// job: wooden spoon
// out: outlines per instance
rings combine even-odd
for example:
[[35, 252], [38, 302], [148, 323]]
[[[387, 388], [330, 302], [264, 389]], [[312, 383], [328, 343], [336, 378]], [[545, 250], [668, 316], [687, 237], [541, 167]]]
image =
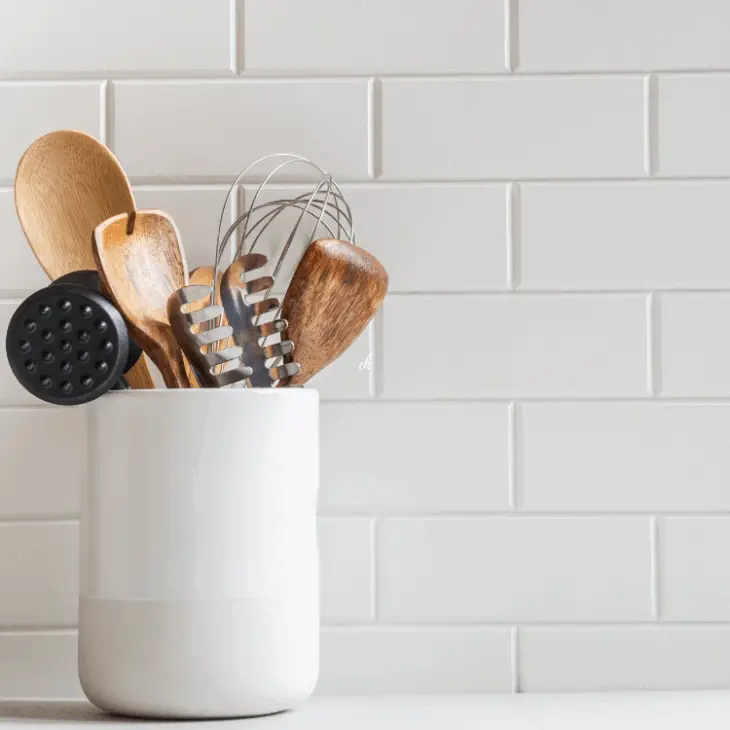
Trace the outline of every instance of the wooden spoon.
[[158, 367], [168, 388], [189, 388], [190, 383], [186, 374], [182, 352], [171, 329], [167, 313], [167, 301], [172, 293], [188, 283], [187, 265], [177, 229], [172, 219], [161, 211], [149, 210], [115, 216], [97, 226], [94, 235], [96, 260], [101, 277], [114, 302], [126, 320], [133, 337]]
[[285, 337], [294, 343], [293, 359], [301, 366], [297, 375], [279, 382], [279, 386], [302, 385], [341, 355], [363, 331], [384, 299], [388, 285], [388, 274], [378, 260], [365, 250], [345, 241], [328, 239], [316, 241], [309, 246], [297, 267], [283, 301], [282, 316], [289, 322]]
[[[15, 182], [15, 204], [22, 228], [38, 261], [50, 278], [54, 280], [73, 271], [95, 269], [92, 239], [95, 228], [110, 216], [134, 211], [135, 203], [127, 177], [113, 154], [93, 137], [79, 131], [56, 131], [39, 138], [27, 149], [18, 166]], [[126, 377], [132, 388], [155, 388], [147, 362], [141, 357]]]

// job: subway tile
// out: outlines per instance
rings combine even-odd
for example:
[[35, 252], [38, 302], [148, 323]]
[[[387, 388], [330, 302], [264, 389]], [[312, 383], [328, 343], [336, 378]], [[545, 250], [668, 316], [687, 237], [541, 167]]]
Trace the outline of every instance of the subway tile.
[[663, 518], [659, 524], [660, 615], [663, 620], [674, 621], [730, 621], [730, 572], [727, 565], [727, 556], [730, 549], [730, 520], [726, 517], [693, 518], [689, 517]]
[[[352, 210], [357, 244], [376, 256], [388, 271], [390, 292], [486, 291], [507, 289], [508, 263], [506, 186], [496, 184], [466, 185], [421, 184], [417, 185], [343, 184], [341, 190]], [[302, 224], [277, 278], [277, 291], [284, 291], [302, 254], [312, 237], [347, 237], [328, 216], [325, 220], [330, 230], [321, 225], [316, 236], [313, 232], [315, 219], [308, 217]], [[270, 256], [272, 269], [290, 232], [296, 227], [300, 211], [293, 209], [281, 212], [256, 244], [256, 250]], [[278, 199], [291, 198], [312, 191], [300, 186], [265, 190], [256, 201], [265, 204]], [[256, 188], [247, 187], [247, 200], [250, 205]]]
[[372, 565], [371, 557], [372, 551], [371, 539], [372, 529], [371, 520], [366, 518], [325, 518], [318, 520], [318, 535], [320, 555], [321, 593], [321, 618], [324, 623], [368, 622], [373, 619], [371, 603]]
[[14, 628], [33, 627], [65, 627], [73, 625], [77, 619], [78, 581], [78, 525], [74, 523], [0, 523], [0, 585], [4, 586], [3, 599], [0, 603], [0, 627]]
[[0, 107], [13, 112], [0, 115], [0, 138], [3, 142], [0, 146], [0, 184], [12, 184], [19, 161], [26, 149], [35, 139], [56, 129], [75, 129], [86, 132], [96, 137], [100, 137], [101, 101], [101, 88], [99, 83], [64, 82], [60, 83], [0, 83]]
[[[370, 379], [373, 356], [370, 349], [370, 340], [369, 329], [366, 329], [340, 357], [311, 379], [306, 386], [317, 389], [322, 400], [366, 400], [371, 398], [370, 387]], [[368, 327], [373, 327], [372, 322]]]
[[558, 290], [587, 289], [717, 288], [725, 287], [730, 266], [730, 250], [726, 242], [730, 236], [730, 219], [726, 212], [730, 204], [730, 185], [723, 182], [688, 182], [521, 184], [520, 283], [522, 289]]
[[517, 420], [518, 483], [516, 488], [520, 507], [535, 511], [665, 510], [669, 511], [730, 510], [730, 494], [727, 488], [730, 466], [726, 435], [730, 429], [730, 407], [722, 404], [598, 403], [582, 404], [530, 403], [520, 405]]
[[643, 141], [643, 80], [639, 78], [579, 78], [483, 79], [422, 79], [408, 80], [386, 79], [382, 81], [382, 169], [384, 179], [433, 180], [455, 179], [604, 177], [641, 176], [645, 175]]
[[[134, 194], [138, 209], [162, 209], [173, 217], [180, 233], [190, 271], [199, 266], [212, 266], [215, 260], [216, 244], [221, 211], [228, 190], [228, 186], [168, 187], [157, 188], [145, 186], [135, 188]], [[224, 219], [223, 232], [232, 221], [231, 208], [229, 203]], [[222, 266], [230, 260], [230, 254], [223, 261]]]
[[649, 518], [574, 518], [508, 517], [496, 518], [383, 519], [378, 528], [378, 579], [379, 617], [396, 622], [563, 621], [651, 620], [651, 584]]
[[90, 3], [85, 0], [29, 0], [16, 5], [0, 26], [0, 76], [17, 76], [40, 75], [47, 77], [88, 75], [101, 77], [128, 72], [230, 72], [229, 0], [208, 0], [204, 3], [184, 2], [177, 0], [127, 0], [123, 3]]
[[0, 517], [69, 517], [78, 515], [80, 493], [86, 474], [86, 414], [84, 409], [77, 408], [0, 409], [0, 460], [4, 471], [3, 487], [0, 491]]
[[[321, 414], [321, 439], [322, 447], [320, 508], [325, 511], [356, 511], [381, 513], [504, 510], [509, 509], [508, 411], [506, 405], [475, 403], [381, 403], [324, 404]], [[363, 460], [363, 444], [367, 444], [368, 458]]]
[[320, 678], [317, 690], [318, 694], [458, 693], [505, 692], [511, 691], [511, 640], [509, 628], [396, 628], [367, 627], [363, 628], [325, 628], [322, 633]]
[[487, 185], [349, 186], [343, 186], [343, 192], [352, 206], [358, 243], [378, 258], [388, 271], [390, 292], [486, 291], [507, 289], [508, 259], [506, 185]]
[[14, 194], [12, 190], [0, 191], [0, 230], [3, 236], [3, 240], [1, 253], [3, 266], [0, 270], [0, 291], [13, 292], [30, 291], [42, 288], [49, 283], [48, 278], [34, 256], [21, 228], [15, 209]]
[[661, 394], [667, 396], [730, 396], [730, 340], [725, 336], [727, 324], [730, 319], [730, 294], [715, 294], [662, 294], [660, 298], [659, 334], [660, 376], [659, 381]]
[[75, 631], [64, 632], [0, 633], [0, 692], [3, 699], [36, 699], [40, 700], [63, 699], [85, 699], [79, 683], [77, 667], [77, 635]]
[[246, 0], [244, 7], [243, 42], [246, 71], [347, 72], [402, 72], [413, 73], [496, 72], [505, 71], [505, 32], [504, 3], [500, 0], [455, 0], [451, 4], [425, 3], [415, 0], [400, 0], [396, 10], [389, 0], [371, 0], [367, 4], [354, 0], [311, 0], [304, 10], [284, 0]]
[[[341, 228], [337, 228], [335, 190], [312, 184], [278, 187], [247, 185], [239, 187], [239, 216], [253, 211], [248, 220], [239, 224], [236, 229], [237, 240], [233, 240], [230, 245], [231, 250], [240, 245], [240, 237], [245, 234], [247, 251], [254, 250], [269, 257], [267, 265], [261, 268], [258, 275], [270, 275], [275, 279], [274, 294], [282, 299], [293, 275], [306, 249], [311, 241], [323, 238], [350, 239], [350, 225], [345, 222], [346, 213], [341, 206]], [[327, 197], [329, 215], [325, 215], [319, 220], [321, 214], [316, 202], [309, 206], [310, 199], [316, 192], [319, 196], [316, 201], [323, 202]], [[301, 205], [283, 205], [282, 201], [303, 198]]]
[[[318, 81], [242, 80], [222, 81], [114, 82], [114, 149], [132, 179], [151, 181], [162, 178], [231, 180], [249, 163], [268, 154], [290, 150], [312, 159], [338, 178], [365, 179], [368, 173], [367, 81], [352, 79]], [[144, 134], [140, 134], [139, 117], [142, 108], [145, 115]]]
[[730, 629], [726, 627], [687, 627], [647, 626], [643, 627], [609, 627], [521, 628], [519, 638], [520, 687], [523, 692], [642, 690], [730, 689]]
[[476, 296], [396, 296], [387, 297], [384, 307], [384, 396], [403, 398], [538, 397], [642, 396], [647, 394], [646, 300], [639, 295]]
[[730, 124], [730, 75], [702, 75], [674, 76], [659, 76], [658, 89], [657, 132], [658, 138], [658, 157], [657, 174], [662, 175], [726, 175], [730, 170], [730, 141], [727, 136], [727, 129]]
[[[4, 348], [0, 353], [0, 406], [13, 405], [39, 405], [43, 402], [36, 398], [21, 386], [10, 368]], [[18, 300], [0, 300], [0, 342], [5, 343], [8, 325], [13, 314], [21, 302]]]
[[518, 21], [519, 37], [519, 69], [527, 71], [621, 71], [677, 69], [713, 69], [730, 67], [730, 37], [727, 30], [730, 20], [730, 7], [712, 0], [674, 0], [669, 8], [665, 0], [614, 0], [608, 3], [600, 0], [520, 0]]

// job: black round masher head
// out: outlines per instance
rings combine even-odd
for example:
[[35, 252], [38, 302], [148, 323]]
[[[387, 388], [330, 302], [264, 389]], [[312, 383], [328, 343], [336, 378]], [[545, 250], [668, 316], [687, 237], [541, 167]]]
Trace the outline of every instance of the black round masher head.
[[126, 325], [121, 315], [111, 303], [98, 293], [78, 284], [63, 282], [52, 285], [34, 293], [22, 302], [10, 320], [6, 340], [6, 350], [10, 366], [18, 381], [31, 393], [44, 401], [59, 405], [77, 405], [94, 400], [116, 385], [124, 372], [129, 356], [129, 339]]

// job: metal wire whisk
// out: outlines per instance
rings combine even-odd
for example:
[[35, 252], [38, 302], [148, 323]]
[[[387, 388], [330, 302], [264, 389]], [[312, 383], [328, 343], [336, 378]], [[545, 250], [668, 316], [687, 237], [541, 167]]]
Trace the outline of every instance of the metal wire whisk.
[[[319, 238], [328, 237], [355, 243], [355, 232], [351, 208], [338, 185], [330, 174], [307, 158], [289, 153], [279, 153], [261, 158], [244, 169], [229, 188], [220, 216], [214, 262], [214, 281], [216, 281], [225, 252], [232, 241], [236, 241], [235, 257], [254, 252], [267, 230], [287, 211], [298, 211], [295, 222], [288, 232], [271, 275], [276, 280], [298, 234], [303, 234], [307, 246]], [[309, 187], [304, 192], [293, 197], [282, 197], [266, 200], [269, 191], [278, 189], [271, 186], [278, 183], [294, 165], [303, 166], [316, 173], [318, 180], [313, 184], [290, 183], [288, 187]], [[243, 211], [223, 233], [223, 223], [228, 205], [239, 186], [243, 189]], [[261, 167], [269, 168], [273, 163], [273, 168], [255, 189], [249, 204], [246, 184]], [[264, 293], [264, 300], [270, 295], [272, 286]], [[281, 305], [274, 316], [278, 318], [281, 312]], [[280, 364], [282, 358], [278, 358], [272, 367]], [[307, 230], [307, 222], [313, 223]]]

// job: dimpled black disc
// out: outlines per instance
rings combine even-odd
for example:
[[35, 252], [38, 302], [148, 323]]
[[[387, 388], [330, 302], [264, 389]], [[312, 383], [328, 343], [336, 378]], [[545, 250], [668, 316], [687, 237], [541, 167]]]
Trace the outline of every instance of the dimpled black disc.
[[[50, 286], [56, 286], [69, 283], [79, 285], [96, 293], [101, 294], [101, 281], [99, 273], [95, 270], [78, 270], [67, 274], [53, 281]], [[129, 355], [124, 370], [126, 374], [137, 362], [142, 355], [142, 349], [129, 337]], [[82, 312], [82, 316], [87, 319], [91, 318], [92, 314], [88, 312]]]
[[6, 348], [10, 366], [20, 383], [30, 392], [42, 400], [59, 405], [77, 405], [94, 400], [109, 390], [120, 380], [129, 356], [129, 339], [125, 322], [114, 306], [101, 295], [77, 284], [56, 283], [29, 296], [18, 308], [10, 320], [6, 340]]

